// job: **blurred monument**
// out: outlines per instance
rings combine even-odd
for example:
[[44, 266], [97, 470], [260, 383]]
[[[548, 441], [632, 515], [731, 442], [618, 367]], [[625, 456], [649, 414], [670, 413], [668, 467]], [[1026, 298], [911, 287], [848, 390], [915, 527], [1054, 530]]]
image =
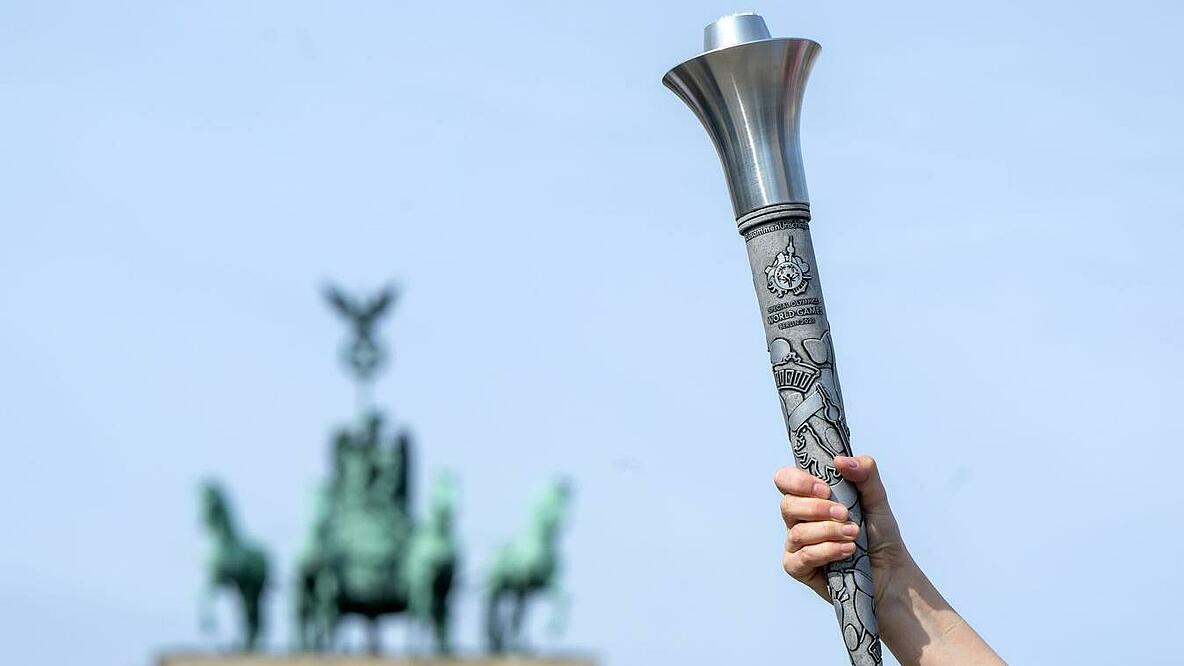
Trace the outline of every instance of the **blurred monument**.
[[214, 628], [213, 597], [221, 589], [227, 590], [234, 594], [239, 602], [240, 618], [241, 649], [248, 652], [257, 649], [262, 623], [261, 600], [267, 584], [269, 564], [268, 559], [262, 548], [248, 541], [239, 534], [232, 509], [225, 492], [217, 482], [208, 481], [201, 487], [200, 498], [202, 521], [211, 536], [211, 547], [206, 566], [207, 584], [201, 599], [200, 619], [203, 630], [210, 631]]
[[549, 595], [555, 605], [551, 628], [554, 633], [562, 630], [567, 602], [559, 582], [558, 574], [561, 562], [558, 551], [558, 540], [567, 511], [571, 493], [570, 484], [566, 479], [560, 479], [549, 486], [539, 501], [527, 532], [515, 541], [499, 550], [489, 573], [485, 625], [489, 648], [492, 653], [499, 654], [509, 651], [524, 652], [526, 648], [521, 632], [528, 602], [541, 594]]
[[[159, 659], [162, 666], [323, 666], [476, 665], [497, 666], [594, 666], [590, 659], [525, 657], [524, 618], [530, 601], [545, 594], [555, 601], [551, 629], [559, 631], [568, 605], [559, 583], [558, 543], [572, 493], [565, 478], [546, 487], [525, 533], [499, 551], [488, 570], [485, 627], [491, 657], [455, 657], [450, 609], [459, 580], [460, 553], [454, 527], [459, 485], [450, 472], [435, 475], [422, 516], [415, 511], [413, 439], [407, 429], [393, 427], [390, 417], [373, 403], [372, 386], [389, 357], [376, 332], [398, 297], [389, 286], [363, 299], [331, 286], [324, 290], [329, 305], [349, 326], [349, 336], [342, 350], [343, 367], [356, 386], [357, 412], [349, 423], [339, 426], [329, 439], [329, 474], [317, 491], [307, 539], [296, 559], [293, 604], [297, 655], [246, 655], [257, 648], [261, 625], [260, 598], [268, 583], [268, 561], [263, 551], [240, 537], [224, 492], [213, 482], [202, 487], [202, 512], [214, 544], [209, 566], [210, 592], [223, 587], [237, 593], [242, 605], [244, 654], [166, 654]], [[407, 619], [411, 636], [427, 638], [436, 657], [411, 656], [400, 659], [380, 656], [380, 622], [387, 618]], [[341, 624], [351, 615], [366, 622], [368, 656], [342, 654]]]
[[296, 618], [299, 647], [312, 652], [338, 648], [337, 631], [343, 618], [352, 614], [367, 621], [369, 652], [380, 653], [380, 619], [405, 614], [417, 627], [430, 627], [436, 652], [451, 653], [449, 602], [457, 567], [458, 549], [452, 529], [455, 498], [454, 481], [447, 475], [438, 478], [426, 520], [417, 522], [412, 505], [413, 451], [411, 436], [405, 431], [389, 434], [385, 415], [370, 404], [370, 385], [385, 362], [387, 354], [375, 336], [376, 326], [396, 300], [394, 289], [385, 288], [369, 299], [354, 299], [336, 287], [326, 289], [327, 302], [349, 323], [352, 336], [343, 353], [346, 368], [357, 385], [359, 410], [356, 426], [340, 428], [333, 437], [330, 476], [318, 498], [308, 543], [297, 561]]

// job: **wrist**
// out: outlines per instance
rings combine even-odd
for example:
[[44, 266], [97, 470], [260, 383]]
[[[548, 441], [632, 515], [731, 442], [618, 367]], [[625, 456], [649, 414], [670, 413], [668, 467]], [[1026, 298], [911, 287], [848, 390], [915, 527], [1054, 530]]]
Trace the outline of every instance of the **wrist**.
[[937, 647], [936, 642], [946, 635], [943, 625], [951, 619], [941, 616], [941, 608], [948, 608], [931, 582], [906, 550], [894, 566], [887, 568], [882, 594], [877, 595], [877, 613], [883, 642], [903, 664], [919, 664], [922, 650], [928, 651]]
[[900, 551], [892, 560], [892, 564], [883, 568], [883, 572], [876, 580], [876, 612], [885, 642], [890, 642], [894, 629], [915, 618], [918, 611], [911, 591], [924, 584], [928, 584], [928, 580], [905, 548], [901, 546]]
[[906, 552], [899, 565], [888, 570], [882, 596], [877, 594], [877, 613], [883, 642], [902, 665], [959, 664], [999, 664], [1003, 663], [967, 622], [952, 608], [912, 558]]

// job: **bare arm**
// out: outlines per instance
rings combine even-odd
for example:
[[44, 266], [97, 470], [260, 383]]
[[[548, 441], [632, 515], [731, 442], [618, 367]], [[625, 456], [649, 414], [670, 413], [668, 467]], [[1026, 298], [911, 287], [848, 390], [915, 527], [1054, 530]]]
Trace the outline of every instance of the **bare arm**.
[[[883, 641], [903, 666], [999, 665], [1005, 663], [939, 593], [905, 548], [874, 460], [869, 456], [835, 458], [836, 467], [843, 476], [858, 486], [864, 510], [873, 575], [876, 585], [876, 608]], [[783, 563], [788, 573], [830, 602], [822, 566], [850, 555], [859, 529], [849, 521], [845, 507], [830, 500], [829, 486], [800, 469], [787, 467], [777, 471], [774, 481], [783, 495], [781, 510], [788, 531]]]

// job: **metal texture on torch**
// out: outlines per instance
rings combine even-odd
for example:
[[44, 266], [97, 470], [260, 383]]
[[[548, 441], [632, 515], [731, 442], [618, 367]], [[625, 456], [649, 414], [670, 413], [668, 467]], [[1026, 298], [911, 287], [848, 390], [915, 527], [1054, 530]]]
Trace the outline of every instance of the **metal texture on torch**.
[[799, 117], [806, 81], [821, 46], [809, 39], [773, 39], [760, 15], [740, 14], [720, 18], [705, 29], [705, 52], [671, 69], [663, 80], [696, 114], [713, 140], [724, 169], [740, 233], [745, 239], [766, 334], [772, 367], [796, 464], [829, 484], [833, 499], [849, 507], [850, 519], [861, 526], [853, 555], [825, 567], [827, 583], [851, 663], [857, 666], [881, 665], [882, 661], [866, 532], [857, 489], [834, 469], [834, 456], [852, 454], [835, 364], [834, 353], [809, 229], [810, 209], [799, 141]]

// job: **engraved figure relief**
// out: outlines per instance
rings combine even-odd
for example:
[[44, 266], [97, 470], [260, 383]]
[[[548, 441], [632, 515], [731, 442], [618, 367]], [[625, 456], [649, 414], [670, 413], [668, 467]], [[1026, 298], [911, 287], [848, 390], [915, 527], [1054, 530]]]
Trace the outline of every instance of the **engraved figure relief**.
[[767, 287], [777, 298], [781, 298], [788, 294], [799, 295], [806, 291], [811, 277], [809, 264], [797, 253], [791, 236], [785, 249], [777, 254], [773, 262], [764, 269], [767, 280]]
[[832, 600], [842, 631], [844, 641], [849, 652], [854, 653], [863, 650], [873, 657], [875, 663], [879, 665], [882, 661], [881, 647], [877, 636], [868, 626], [874, 626], [874, 590], [871, 578], [863, 571], [857, 568], [842, 570], [832, 570], [827, 573], [828, 586], [832, 594]]
[[842, 479], [832, 464], [836, 455], [850, 455], [849, 434], [842, 411], [830, 345], [830, 336], [827, 332], [823, 337], [803, 340], [800, 354], [789, 339], [777, 338], [769, 345], [774, 375], [791, 435], [794, 454], [799, 466], [833, 486]]
[[[850, 521], [864, 525], [854, 485], [844, 480], [834, 466], [834, 456], [851, 454], [849, 438], [834, 362], [833, 344], [827, 330], [819, 337], [797, 341], [776, 337], [769, 346], [773, 372], [786, 420], [797, 465], [831, 485], [832, 499], [848, 507]], [[853, 555], [828, 566], [827, 576], [833, 603], [849, 652], [866, 652], [874, 664], [882, 664], [874, 613], [874, 593], [866, 533], [861, 529]]]

